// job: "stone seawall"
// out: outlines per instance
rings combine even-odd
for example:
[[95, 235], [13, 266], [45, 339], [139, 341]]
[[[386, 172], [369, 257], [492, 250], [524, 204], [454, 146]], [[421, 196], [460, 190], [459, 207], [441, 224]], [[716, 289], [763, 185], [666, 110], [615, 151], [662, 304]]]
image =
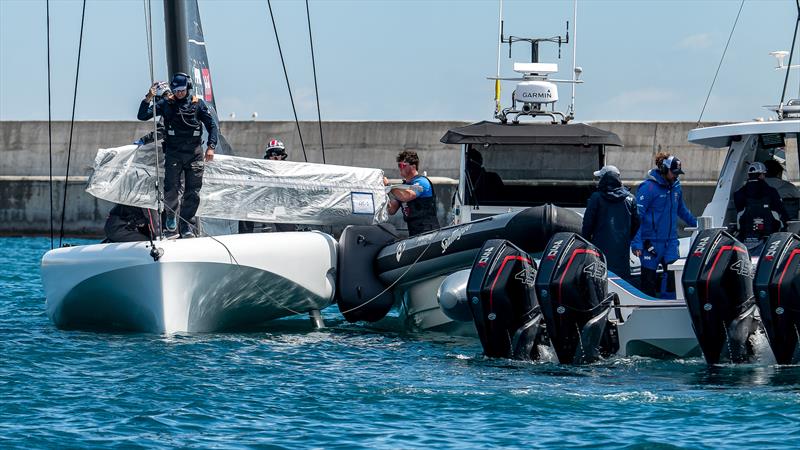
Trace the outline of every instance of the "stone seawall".
[[[458, 146], [441, 144], [438, 139], [449, 129], [467, 122], [323, 122], [326, 163], [381, 168], [391, 177], [397, 176], [395, 157], [400, 150], [411, 149], [420, 153], [422, 169], [430, 176], [458, 179]], [[48, 123], [39, 121], [1, 121], [0, 126], [0, 143], [3, 157], [0, 164], [0, 234], [49, 234], [50, 191], [49, 186]], [[687, 132], [696, 125], [689, 122], [595, 122], [591, 125], [617, 133], [626, 147], [608, 149], [607, 162], [621, 168], [629, 185], [639, 181], [652, 165], [653, 155], [660, 150], [680, 155], [687, 173], [683, 178], [687, 202], [694, 214], [700, 214], [713, 192], [713, 186], [725, 157], [725, 149], [712, 149], [690, 144], [686, 141]], [[83, 121], [74, 124], [65, 230], [68, 234], [100, 234], [110, 204], [93, 198], [83, 191], [98, 148], [119, 146], [130, 143], [151, 130], [152, 123], [133, 121]], [[261, 157], [266, 143], [273, 138], [285, 141], [292, 161], [303, 161], [303, 155], [294, 122], [224, 121], [220, 127], [238, 156]], [[68, 122], [53, 122], [53, 174], [59, 178], [54, 185], [55, 217], [59, 220], [63, 190], [63, 179], [67, 162]], [[301, 122], [308, 161], [323, 162], [317, 122]], [[452, 181], [444, 180], [436, 185], [443, 222], [448, 217], [453, 188]], [[552, 160], [553, 167], [569, 163], [568, 154], [563, 161]]]

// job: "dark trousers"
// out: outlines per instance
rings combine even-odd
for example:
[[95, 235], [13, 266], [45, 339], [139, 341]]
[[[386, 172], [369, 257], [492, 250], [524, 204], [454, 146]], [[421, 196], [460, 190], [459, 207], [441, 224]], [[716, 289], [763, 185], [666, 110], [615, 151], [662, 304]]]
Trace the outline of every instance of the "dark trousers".
[[[170, 152], [165, 155], [165, 169], [164, 188], [165, 204], [168, 214], [179, 211], [179, 228], [182, 232], [189, 230], [189, 223], [194, 224], [194, 217], [199, 205], [199, 193], [202, 186], [202, 179], [204, 167], [203, 154], [199, 146], [194, 153]], [[183, 192], [179, 208], [179, 199], [182, 175], [184, 181]]]
[[[641, 267], [641, 291], [646, 294], [653, 297], [659, 297], [670, 298], [674, 296], [675, 288], [675, 281], [674, 272], [666, 270], [666, 263], [664, 266], [665, 271], [660, 274], [654, 269], [650, 269], [645, 267]], [[665, 287], [663, 277], [665, 272], [667, 274], [666, 285]]]

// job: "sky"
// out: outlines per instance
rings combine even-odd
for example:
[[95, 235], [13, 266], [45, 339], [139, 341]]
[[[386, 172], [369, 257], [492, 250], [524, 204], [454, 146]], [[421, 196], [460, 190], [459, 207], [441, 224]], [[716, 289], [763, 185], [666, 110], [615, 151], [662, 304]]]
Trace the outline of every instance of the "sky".
[[[323, 120], [484, 120], [492, 117], [495, 75], [498, 55], [498, 0], [309, 0], [322, 116]], [[620, 120], [697, 121], [740, 5], [740, 0], [578, 0], [577, 65], [582, 67], [584, 84], [577, 86], [576, 117], [579, 121]], [[250, 120], [255, 111], [259, 120], [294, 120], [266, 0], [199, 0], [215, 95], [221, 119]], [[150, 83], [143, 0], [88, 0], [75, 114], [77, 120], [134, 120], [138, 106]], [[762, 106], [779, 102], [785, 71], [777, 71], [770, 51], [790, 49], [796, 18], [795, 0], [746, 0], [703, 118], [712, 121], [736, 121], [771, 116]], [[45, 0], [0, 0], [0, 120], [47, 120], [47, 46]], [[302, 0], [273, 0], [272, 5], [300, 120], [317, 120], [305, 5]], [[71, 116], [80, 26], [81, 1], [51, 0], [51, 67], [53, 119], [68, 120]], [[564, 35], [567, 19], [574, 39], [573, 0], [503, 1], [506, 34], [529, 37]], [[156, 79], [167, 79], [162, 1], [152, 0]], [[559, 60], [557, 45], [541, 44], [541, 61], [559, 63], [557, 78], [571, 78], [572, 44], [562, 46]], [[509, 60], [507, 43], [500, 51], [501, 76], [512, 76], [513, 61], [529, 62], [529, 46], [518, 43]], [[800, 70], [793, 70], [788, 97], [800, 98]], [[566, 111], [570, 95], [570, 85], [562, 84], [557, 110]], [[502, 104], [509, 107], [513, 82], [503, 83]]]

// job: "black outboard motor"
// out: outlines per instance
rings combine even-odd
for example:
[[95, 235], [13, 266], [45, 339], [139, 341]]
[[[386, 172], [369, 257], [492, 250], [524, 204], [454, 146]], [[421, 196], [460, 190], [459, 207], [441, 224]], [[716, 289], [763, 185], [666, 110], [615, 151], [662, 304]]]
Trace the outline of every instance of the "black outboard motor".
[[773, 233], [767, 240], [759, 259], [754, 282], [754, 291], [762, 322], [766, 330], [770, 346], [779, 364], [788, 364], [800, 362], [800, 347], [798, 347], [798, 336], [800, 332], [800, 237], [796, 233]]
[[389, 224], [368, 226], [360, 226], [352, 225], [345, 228], [339, 240], [337, 279], [337, 300], [338, 306], [343, 315], [348, 322], [367, 321], [376, 321], [384, 317], [389, 311], [393, 305], [394, 299], [393, 295], [378, 278], [375, 272], [375, 257], [382, 248], [396, 239], [397, 235], [394, 227]]
[[492, 239], [485, 242], [473, 264], [467, 284], [467, 299], [485, 355], [489, 357], [511, 358], [529, 360], [538, 359], [537, 346], [543, 337], [542, 332], [542, 317], [537, 306], [534, 284], [536, 273], [536, 264], [528, 254], [510, 242], [502, 239]]
[[576, 233], [557, 233], [550, 240], [543, 254], [535, 284], [541, 310], [545, 320], [547, 333], [560, 362], [567, 364], [578, 364], [595, 361], [601, 356], [607, 356], [617, 351], [619, 347], [616, 329], [607, 319], [615, 294], [607, 295], [607, 269], [604, 256], [599, 249]]
[[758, 322], [754, 315], [756, 307], [753, 295], [752, 279], [753, 275], [752, 266], [747, 248], [727, 232], [722, 230], [703, 230], [696, 237], [686, 261], [682, 281], [686, 303], [691, 316], [692, 324], [705, 358], [708, 364], [717, 364], [722, 356], [729, 356], [732, 362], [743, 362], [753, 355], [751, 337], [758, 327]]

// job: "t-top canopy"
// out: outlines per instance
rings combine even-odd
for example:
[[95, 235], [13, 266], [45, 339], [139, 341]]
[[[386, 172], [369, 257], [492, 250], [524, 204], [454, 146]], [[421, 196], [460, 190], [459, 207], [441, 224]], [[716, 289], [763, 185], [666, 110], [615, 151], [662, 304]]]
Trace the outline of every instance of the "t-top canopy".
[[597, 145], [622, 146], [620, 138], [614, 133], [580, 123], [568, 124], [535, 124], [531, 123], [523, 124], [504, 124], [487, 121], [477, 123], [449, 130], [439, 141], [448, 144], [509, 144], [582, 145], [588, 146]]

